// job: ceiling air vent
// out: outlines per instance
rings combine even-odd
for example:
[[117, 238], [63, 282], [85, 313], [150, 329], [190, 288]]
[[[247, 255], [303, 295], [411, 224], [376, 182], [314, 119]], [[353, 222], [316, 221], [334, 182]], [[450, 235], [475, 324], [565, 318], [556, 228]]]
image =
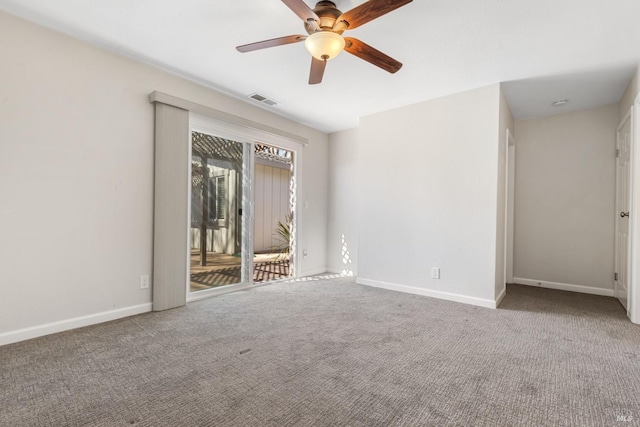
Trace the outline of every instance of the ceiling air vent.
[[278, 102], [260, 94], [256, 93], [250, 95], [249, 98], [261, 103], [265, 104], [271, 107], [277, 106]]

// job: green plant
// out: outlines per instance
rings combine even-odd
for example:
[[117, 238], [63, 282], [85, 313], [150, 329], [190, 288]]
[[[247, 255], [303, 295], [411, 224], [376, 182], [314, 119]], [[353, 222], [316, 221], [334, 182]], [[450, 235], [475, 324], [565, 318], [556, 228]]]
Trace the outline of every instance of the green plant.
[[272, 251], [282, 254], [288, 254], [290, 250], [291, 236], [292, 218], [292, 214], [287, 214], [285, 218], [285, 222], [278, 221], [276, 231], [274, 235], [279, 242], [278, 244], [272, 247]]

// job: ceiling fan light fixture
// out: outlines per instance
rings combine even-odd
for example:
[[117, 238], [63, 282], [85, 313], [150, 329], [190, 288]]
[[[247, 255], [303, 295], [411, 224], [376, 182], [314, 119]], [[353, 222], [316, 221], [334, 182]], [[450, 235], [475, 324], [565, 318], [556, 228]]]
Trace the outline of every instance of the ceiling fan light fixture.
[[305, 47], [312, 56], [309, 84], [313, 85], [321, 83], [327, 62], [340, 54], [344, 50], [348, 53], [368, 62], [381, 69], [393, 74], [403, 68], [401, 63], [376, 49], [353, 37], [341, 37], [344, 31], [354, 29], [412, 2], [414, 0], [369, 0], [343, 13], [338, 9], [333, 1], [325, 0], [318, 1], [312, 10], [307, 3], [311, 0], [282, 0], [283, 3], [303, 21], [305, 30], [309, 36], [296, 34], [247, 44], [235, 47], [238, 51], [243, 53], [273, 47], [297, 43], [305, 41]]
[[331, 31], [320, 31], [310, 35], [305, 41], [305, 47], [313, 57], [319, 60], [327, 61], [336, 57], [341, 52], [342, 52], [345, 46], [345, 39], [340, 35]]

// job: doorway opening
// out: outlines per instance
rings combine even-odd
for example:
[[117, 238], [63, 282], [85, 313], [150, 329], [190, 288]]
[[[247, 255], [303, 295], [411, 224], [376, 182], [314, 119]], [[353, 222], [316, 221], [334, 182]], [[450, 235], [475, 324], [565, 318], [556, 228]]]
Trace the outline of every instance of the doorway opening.
[[253, 193], [254, 197], [253, 270], [253, 282], [261, 282], [289, 278], [292, 274], [292, 264], [294, 224], [293, 218], [295, 203], [294, 152], [283, 148], [268, 144], [260, 143], [254, 143], [254, 180]]

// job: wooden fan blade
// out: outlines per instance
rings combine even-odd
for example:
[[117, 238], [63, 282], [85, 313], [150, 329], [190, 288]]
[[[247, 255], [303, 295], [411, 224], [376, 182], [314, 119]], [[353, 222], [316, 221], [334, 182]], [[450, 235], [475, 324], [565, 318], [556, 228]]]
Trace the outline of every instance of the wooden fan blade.
[[390, 73], [394, 73], [401, 69], [403, 64], [374, 48], [355, 38], [345, 37], [345, 46], [344, 50]]
[[312, 56], [312, 61], [310, 74], [309, 79], [309, 84], [318, 84], [322, 82], [323, 76], [327, 61], [319, 60]]
[[298, 35], [290, 35], [292, 36], [287, 36], [248, 44], [235, 47], [238, 51], [243, 53], [267, 48], [283, 45], [301, 42], [305, 40], [308, 36]]
[[315, 12], [302, 0], [282, 0], [284, 4], [288, 6], [294, 13], [304, 21], [308, 22], [309, 20], [318, 22], [319, 18]]
[[336, 21], [336, 25], [342, 21], [346, 21], [348, 29], [354, 29], [373, 20], [411, 2], [413, 0], [370, 0], [342, 14]]

